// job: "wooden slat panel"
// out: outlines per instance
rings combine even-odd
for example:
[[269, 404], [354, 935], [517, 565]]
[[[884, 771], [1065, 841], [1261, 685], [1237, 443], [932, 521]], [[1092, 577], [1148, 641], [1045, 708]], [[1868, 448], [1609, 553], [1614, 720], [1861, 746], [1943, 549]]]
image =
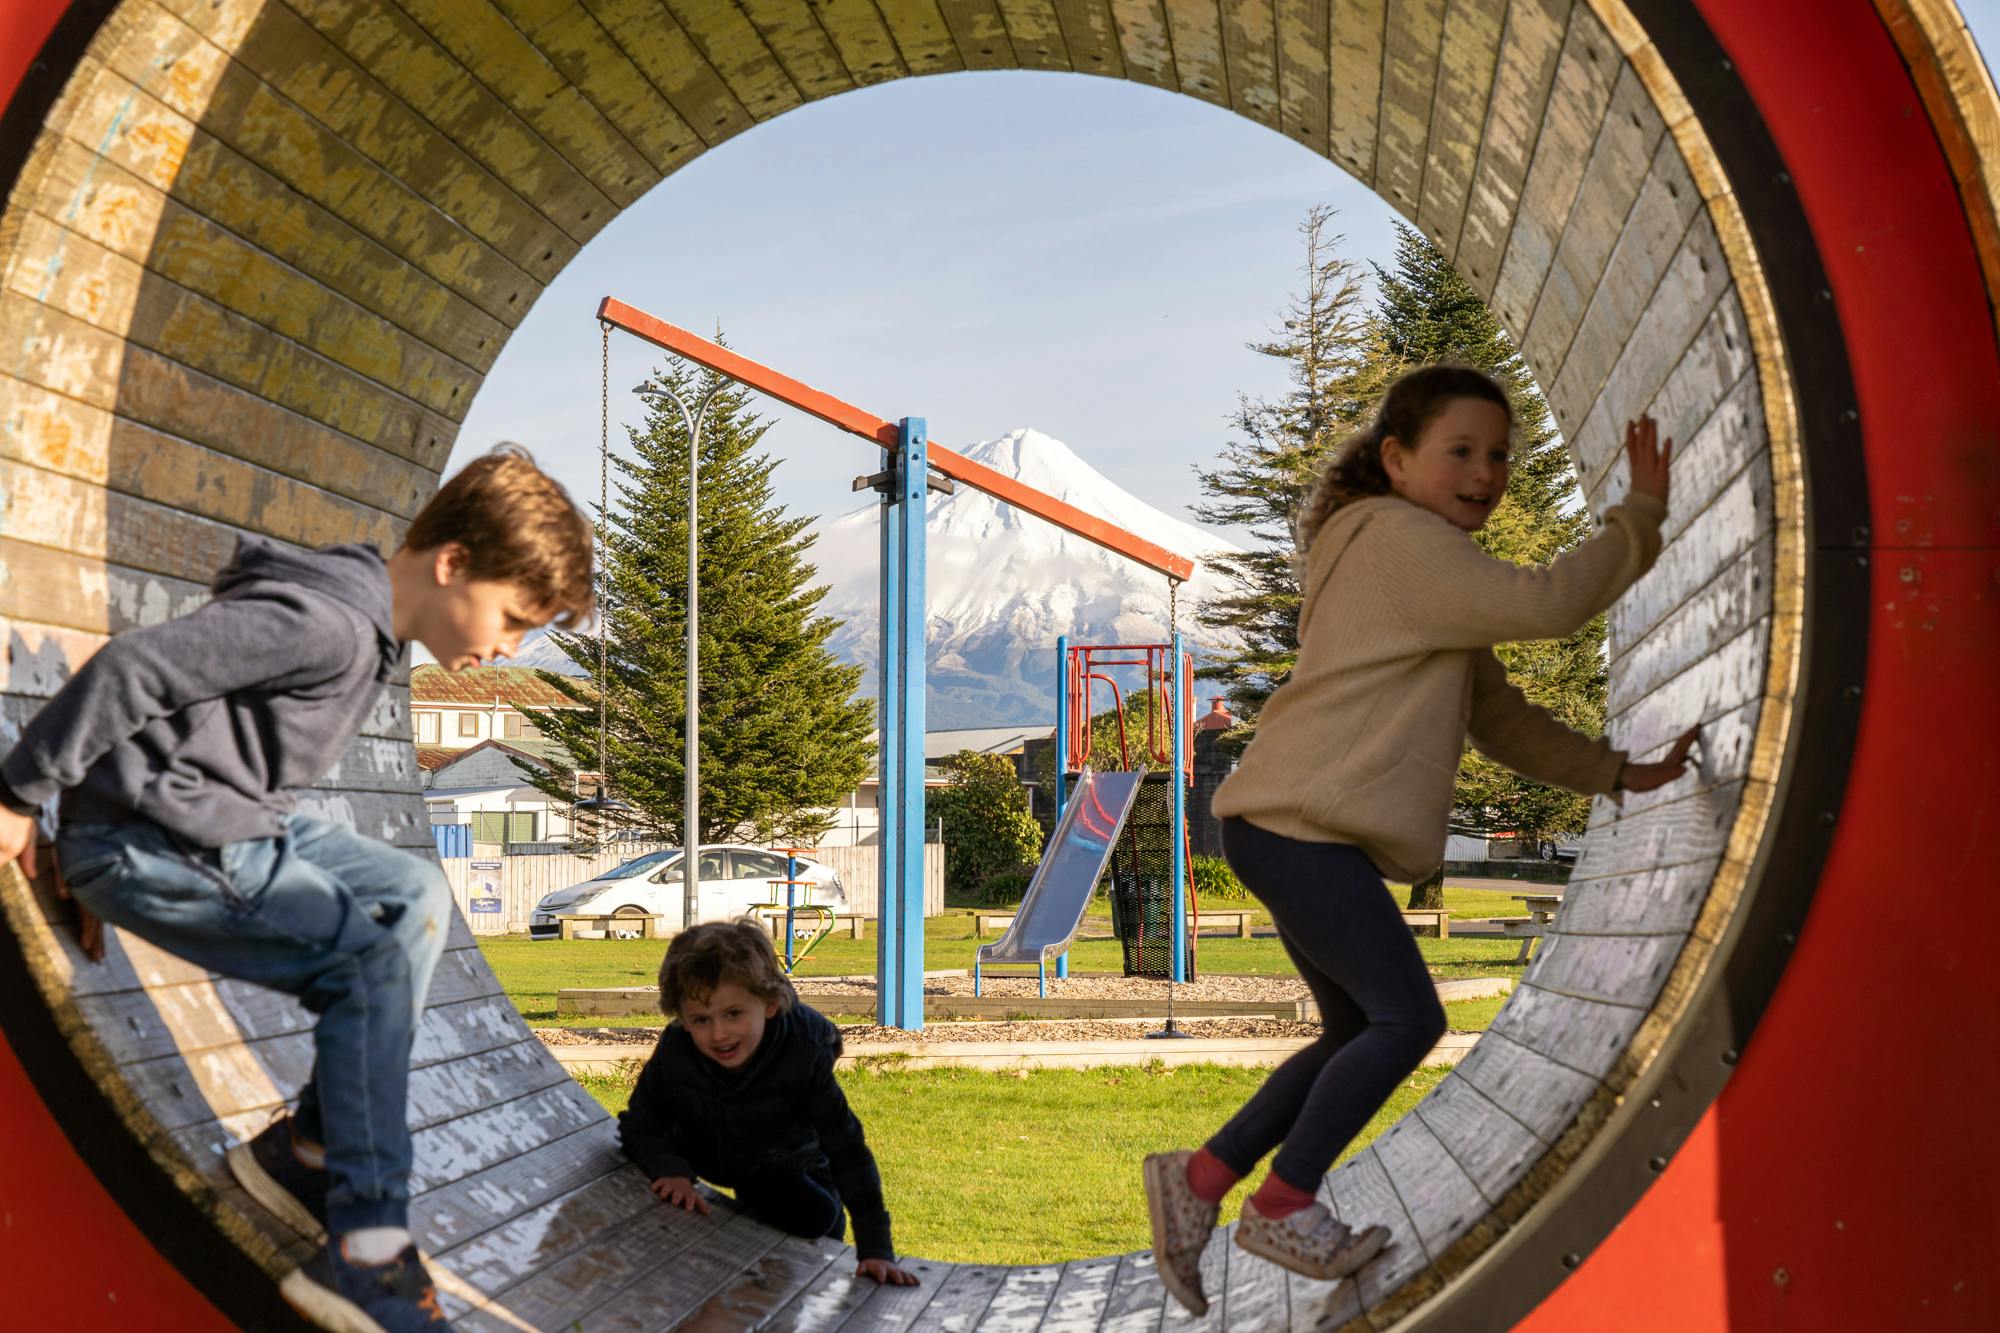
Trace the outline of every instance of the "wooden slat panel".
[[1071, 68], [1069, 55], [1058, 18], [1049, 0], [996, 0], [1020, 68], [1050, 71], [1064, 71]]
[[584, 1126], [606, 1123], [603, 1111], [587, 1092], [566, 1076], [549, 1087], [485, 1107], [457, 1119], [445, 1121], [413, 1135], [414, 1163], [409, 1184], [413, 1197], [431, 1192], [502, 1161], [524, 1155], [541, 1144], [564, 1138]]
[[[1491, 1209], [1478, 1187], [1419, 1116], [1405, 1115], [1374, 1141], [1372, 1148], [1431, 1259], [1431, 1268], [1442, 1279], [1464, 1267], [1464, 1250], [1455, 1247], [1472, 1232], [1474, 1244], [1491, 1235], [1491, 1228], [1482, 1227]], [[1434, 1287], [1429, 1282], [1401, 1290], [1392, 1308], [1410, 1310]], [[1376, 1311], [1372, 1317], [1380, 1323], [1384, 1312]]]
[[755, 121], [671, 13], [655, 0], [585, 0], [586, 7], [622, 50], [664, 96], [699, 139], [711, 147], [750, 127]]
[[[1625, 275], [1606, 272], [1606, 265], [1628, 225], [1636, 220], [1634, 206], [1665, 129], [1649, 93], [1629, 65], [1620, 71], [1608, 112], [1590, 154], [1574, 204], [1527, 329], [1524, 350], [1534, 364], [1553, 367], [1562, 363], [1577, 327], [1602, 278], [1615, 283]], [[1665, 207], [1669, 226], [1680, 218], [1677, 209]]]
[[1515, 1042], [1500, 1033], [1489, 1032], [1455, 1068], [1453, 1076], [1463, 1078], [1483, 1096], [1542, 1141], [1551, 1143], [1572, 1121], [1598, 1085], [1596, 1080]]
[[776, 60], [751, 22], [735, 4], [713, 4], [698, 0], [663, 0], [665, 6], [747, 111], [760, 122], [801, 104], [805, 100], [797, 86]]
[[820, 0], [813, 10], [856, 86], [865, 86], [905, 76], [909, 73], [885, 22], [872, 0]]
[[1578, 934], [1644, 932], [1685, 933], [1693, 928], [1719, 862], [1719, 857], [1658, 868], [1647, 868], [1620, 875], [1572, 880], [1566, 891], [1562, 908], [1565, 931]]
[[1617, 49], [1587, 5], [1573, 8], [1557, 72], [1490, 303], [1505, 327], [1524, 335], [1537, 297], [1578, 190], [1591, 147], [1606, 116], [1614, 81], [1624, 64]]
[[[1487, 1100], [1472, 1085], [1452, 1073], [1419, 1104], [1415, 1113], [1489, 1205], [1497, 1205], [1512, 1185], [1543, 1150], [1544, 1145], [1517, 1122]], [[1512, 999], [1502, 1012], [1512, 1007]]]
[[[1544, 941], [1530, 965], [1526, 979], [1539, 989], [1607, 1004], [1621, 1004], [1639, 1010], [1650, 1006], [1657, 998], [1666, 977], [1678, 957], [1685, 937], [1656, 935], [1624, 936], [1602, 934], [1569, 936], [1553, 931]], [[1565, 1057], [1574, 1068], [1582, 1057]]]
[[1445, 13], [1431, 119], [1427, 133], [1422, 195], [1416, 213], [1416, 226], [1450, 257], [1458, 242], [1486, 118], [1508, 5], [1506, 0], [1454, 0]]
[[1590, 417], [1601, 394], [1608, 399], [1606, 418], [1621, 423], [1649, 401], [1677, 365], [1731, 283], [1717, 237], [1705, 213], [1696, 216], [1630, 337], [1610, 346], [1600, 345], [1588, 329], [1581, 331], [1547, 397], [1567, 432]]
[[995, 1293], [977, 1327], [983, 1333], [1029, 1333], [1038, 1328], [1062, 1277], [1062, 1266], [1027, 1266], [1010, 1269]]
[[1073, 69], [1082, 73], [1120, 77], [1126, 73], [1125, 62], [1109, 0], [1054, 0], [1054, 6]]
[[[75, 122], [65, 132], [89, 146], [118, 137], [128, 138], [127, 168], [179, 194], [178, 179], [202, 172], [221, 146], [328, 210], [503, 320], [518, 319], [540, 284], [493, 245], [468, 232], [462, 223], [437, 210], [416, 190], [400, 182], [268, 90], [242, 105], [189, 104], [185, 112], [155, 97], [173, 85], [149, 82], [162, 55], [147, 55], [146, 43], [125, 41], [114, 46], [122, 67], [114, 70], [85, 59], [72, 85], [77, 95], [68, 104]], [[169, 32], [187, 33], [163, 13], [132, 9], [118, 15], [153, 13]]]
[[1279, 69], [1279, 129], [1284, 135], [1323, 155], [1328, 152], [1330, 120], [1332, 0], [1276, 0], [1277, 46]]
[[[458, 62], [475, 71], [483, 84], [589, 179], [600, 193], [620, 207], [630, 204], [659, 179], [664, 170], [605, 117], [491, 1], [467, 3], [462, 0], [401, 0], [400, 7]], [[669, 122], [679, 144], [691, 145], [691, 136], [675, 114]], [[682, 160], [669, 152], [668, 161]]]
[[1627, 649], [1618, 656], [1607, 707], [1615, 715], [1690, 666], [1719, 643], [1729, 642], [1755, 621], [1770, 614], [1772, 543], [1768, 530], [1764, 536], [1752, 539], [1751, 547], [1695, 592], [1662, 621], [1644, 631], [1645, 637], [1633, 645], [1628, 631], [1619, 638]]
[[1433, 116], [1435, 88], [1443, 39], [1445, 0], [1403, 0], [1389, 8], [1385, 38], [1374, 190], [1396, 211], [1414, 222], [1422, 195], [1428, 133]]
[[1175, 64], [1168, 20], [1162, 0], [1108, 0], [1117, 30], [1124, 63], [1124, 76], [1135, 82], [1172, 90], [1179, 89], [1179, 76]]
[[1281, 124], [1276, 19], [1272, 0], [1232, 0], [1223, 14], [1223, 32], [1232, 110], [1256, 122], [1276, 130]]
[[[608, 1118], [601, 1116], [568, 1134], [550, 1139], [415, 1196], [411, 1214], [423, 1247], [429, 1252], [449, 1254], [453, 1248], [471, 1244], [495, 1228], [614, 1173], [638, 1177], [619, 1150], [615, 1127]], [[589, 1240], [588, 1233], [573, 1238], [579, 1248]], [[530, 1276], [520, 1271], [517, 1280]]]
[[[425, 1252], [464, 1283], [507, 1309], [509, 1289], [544, 1269], [579, 1259], [588, 1243], [605, 1232], [630, 1224], [661, 1206], [636, 1170], [620, 1169], [607, 1172], [579, 1188], [505, 1219], [472, 1241], [441, 1253], [427, 1245]], [[467, 1303], [445, 1295], [449, 1315], [464, 1313]]]
[[840, 57], [815, 18], [813, 9], [790, 0], [735, 0], [807, 101], [850, 90], [855, 85]]
[[579, 245], [614, 217], [619, 206], [400, 7], [361, 0], [288, 0], [287, 6], [380, 84], [506, 183]]
[[1730, 784], [1719, 790], [1690, 797], [1630, 818], [1622, 818], [1596, 829], [1576, 863], [1573, 878], [1602, 878], [1630, 874], [1652, 867], [1711, 860], [1724, 850], [1741, 795], [1741, 783]]
[[[1611, 719], [1610, 730], [1619, 745], [1639, 755], [1662, 748], [1696, 722], [1709, 723], [1761, 698], [1767, 661], [1766, 651], [1770, 621], [1765, 617]], [[1672, 799], [1681, 788], [1677, 784], [1651, 793], [1636, 793], [1627, 798], [1627, 811], [1640, 811]]]
[[906, 67], [915, 75], [955, 71], [966, 67], [937, 0], [875, 0], [875, 5], [891, 33]]
[[993, 0], [941, 0], [944, 18], [952, 34], [966, 69], [987, 69], [1018, 68], [1006, 24]]
[[[1765, 447], [1765, 423], [1741, 307], [1731, 293], [1720, 302], [1646, 409], [1660, 422], [1661, 439], [1675, 441], [1672, 501], [1662, 535], [1674, 536]], [[1613, 425], [1612, 411], [1625, 404], [1603, 399], [1595, 406], [1575, 449], [1588, 471], [1581, 472], [1588, 501], [1602, 506], [1606, 494], [1622, 494], [1630, 481], [1623, 450], [1623, 418]]]
[[[1662, 551], [1652, 569], [1628, 592], [1611, 646], [1614, 661], [1632, 647], [1634, 637], [1651, 631], [1738, 557], [1771, 532], [1775, 522], [1769, 475], [1762, 467], [1746, 467], [1721, 492], [1701, 508], [1694, 518]], [[1770, 589], [1766, 581], [1752, 609], [1755, 616], [1768, 613]]]
[[757, 1328], [801, 1291], [827, 1273], [832, 1265], [851, 1259], [850, 1252], [836, 1241], [789, 1237], [755, 1262], [742, 1278], [709, 1298], [703, 1305], [675, 1327], [688, 1333], [730, 1333]]
[[703, 140], [670, 100], [665, 98], [617, 41], [589, 11], [572, 0], [493, 0], [498, 11], [533, 44], [540, 54], [659, 174], [669, 174], [703, 150]]
[[[1098, 1333], [1150, 1333], [1160, 1325], [1167, 1296], [1157, 1274], [1154, 1258], [1149, 1250], [1120, 1255], [1118, 1271], [1109, 1290]], [[1211, 1245], [1234, 1243], [1227, 1235], [1220, 1235], [1211, 1241]]]
[[0, 570], [5, 570], [10, 613], [43, 623], [83, 630], [117, 631], [188, 613], [207, 599], [207, 586], [104, 563], [102, 557], [83, 556], [0, 538]]
[[1338, 1220], [1357, 1231], [1374, 1224], [1388, 1226], [1392, 1236], [1388, 1248], [1351, 1278], [1363, 1306], [1372, 1311], [1402, 1285], [1429, 1272], [1429, 1258], [1418, 1233], [1373, 1148], [1363, 1150], [1333, 1171], [1327, 1178], [1327, 1192]]
[[1230, 106], [1230, 98], [1218, 0], [1164, 0], [1180, 91], [1224, 107]]
[[1096, 1333], [1116, 1279], [1120, 1262], [1117, 1256], [1072, 1260], [1063, 1265], [1061, 1276], [1037, 1327], [1044, 1333]]
[[[838, 1327], [856, 1333], [888, 1333], [893, 1330], [930, 1326], [931, 1321], [927, 1312], [955, 1267], [945, 1262], [904, 1257], [900, 1262], [903, 1268], [919, 1279], [916, 1287], [877, 1285]], [[850, 1264], [856, 1262], [851, 1253], [841, 1256]], [[717, 1333], [721, 1333], [723, 1325], [716, 1324]]]
[[366, 835], [398, 846], [413, 847], [436, 846], [427, 813], [421, 801], [413, 794], [389, 794], [360, 791], [330, 791], [315, 789], [300, 794], [297, 807], [302, 814], [349, 826]]
[[1289, 1299], [1288, 1272], [1234, 1244], [1233, 1236], [1219, 1237], [1215, 1243], [1224, 1247], [1228, 1257], [1224, 1290], [1210, 1294], [1212, 1302], [1224, 1306], [1220, 1325], [1233, 1333], [1286, 1333], [1293, 1325]]
[[848, 1252], [839, 1257], [760, 1327], [773, 1333], [829, 1333], [848, 1321], [852, 1315], [873, 1293], [874, 1282], [858, 1275], [852, 1253]]
[[1447, 247], [1457, 269], [1481, 295], [1491, 297], [1523, 186], [1538, 141], [1563, 44], [1571, 5], [1570, 0], [1512, 0], [1509, 7], [1463, 221], [1454, 247]]
[[1512, 998], [1503, 1010], [1504, 1023], [1497, 1020], [1491, 1029], [1576, 1071], [1602, 1079], [1621, 1059], [1646, 1018], [1645, 1008], [1525, 984], [1518, 988], [1519, 1012], [1507, 1018], [1507, 1011], [1516, 1007]]
[[1387, 0], [1332, 0], [1332, 40], [1329, 157], [1365, 184], [1375, 180], [1380, 98], [1382, 87]]

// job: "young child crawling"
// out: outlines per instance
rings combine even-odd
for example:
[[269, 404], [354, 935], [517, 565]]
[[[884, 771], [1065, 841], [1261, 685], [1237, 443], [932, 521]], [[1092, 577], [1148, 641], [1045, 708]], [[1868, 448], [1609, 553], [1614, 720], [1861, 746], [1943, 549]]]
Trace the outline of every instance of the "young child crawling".
[[686, 930], [673, 939], [660, 970], [661, 1009], [672, 1020], [641, 1073], [628, 1107], [619, 1117], [621, 1145], [652, 1181], [651, 1189], [664, 1202], [705, 1215], [711, 1209], [694, 1185], [696, 1177], [733, 1190], [737, 1204], [765, 1224], [797, 1236], [842, 1238], [844, 1212], [852, 1219], [860, 1273], [884, 1284], [916, 1285], [919, 1279], [897, 1265], [878, 1167], [833, 1072], [842, 1044], [838, 1029], [825, 1016], [799, 1002], [765, 934], [752, 923], [715, 923]]

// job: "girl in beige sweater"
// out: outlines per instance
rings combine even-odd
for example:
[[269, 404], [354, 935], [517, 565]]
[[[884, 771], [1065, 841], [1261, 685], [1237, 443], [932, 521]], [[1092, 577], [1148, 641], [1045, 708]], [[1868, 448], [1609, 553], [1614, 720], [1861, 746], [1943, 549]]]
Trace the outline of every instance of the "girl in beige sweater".
[[1336, 1279], [1364, 1265], [1389, 1239], [1384, 1226], [1353, 1230], [1335, 1221], [1314, 1195], [1331, 1163], [1436, 1043], [1446, 1023], [1426, 966], [1382, 877], [1416, 881], [1441, 863], [1458, 762], [1465, 741], [1529, 777], [1591, 794], [1655, 788], [1681, 775], [1692, 731], [1660, 763], [1634, 764], [1603, 740], [1578, 735], [1524, 698], [1491, 650], [1498, 642], [1570, 636], [1639, 578], [1657, 557], [1667, 498], [1669, 453], [1650, 418], [1627, 424], [1631, 487], [1591, 540], [1546, 567], [1523, 568], [1485, 555], [1470, 539], [1499, 505], [1508, 483], [1511, 410], [1502, 387], [1476, 369], [1439, 364], [1409, 372], [1389, 387], [1374, 424], [1339, 447], [1299, 525], [1302, 597], [1297, 664], [1260, 713], [1255, 740], [1213, 799], [1230, 865], [1271, 914], [1282, 943], [1319, 1003], [1322, 1037], [1289, 1059], [1202, 1149], [1149, 1156], [1144, 1173], [1159, 1272], [1172, 1294], [1197, 1314], [1206, 1310], [1198, 1263], [1226, 1192], [1273, 1148], [1280, 1148], [1265, 1183], [1245, 1202], [1236, 1235], [1241, 1246], [1311, 1278]]

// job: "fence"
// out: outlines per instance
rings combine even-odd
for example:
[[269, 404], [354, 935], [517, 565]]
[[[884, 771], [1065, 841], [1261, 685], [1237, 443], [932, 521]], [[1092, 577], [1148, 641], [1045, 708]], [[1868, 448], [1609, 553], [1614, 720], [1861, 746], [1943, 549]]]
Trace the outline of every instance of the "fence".
[[[617, 850], [594, 855], [503, 855], [496, 844], [472, 844], [470, 856], [446, 857], [441, 861], [459, 907], [475, 934], [525, 933], [534, 904], [547, 894], [592, 878], [646, 852], [661, 849], [656, 844], [620, 844]], [[867, 846], [820, 848], [809, 855], [837, 872], [846, 890], [849, 911], [873, 918], [879, 909], [879, 848]], [[944, 909], [944, 848], [940, 843], [925, 844], [925, 915], [940, 915]], [[497, 899], [498, 909], [484, 910]]]

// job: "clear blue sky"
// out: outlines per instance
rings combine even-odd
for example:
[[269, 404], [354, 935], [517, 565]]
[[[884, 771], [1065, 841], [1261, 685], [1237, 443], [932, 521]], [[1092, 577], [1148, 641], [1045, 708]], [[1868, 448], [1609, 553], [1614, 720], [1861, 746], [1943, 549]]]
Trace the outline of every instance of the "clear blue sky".
[[[1357, 259], [1385, 258], [1393, 214], [1340, 169], [1265, 129], [1205, 103], [1118, 80], [1030, 73], [979, 73], [904, 80], [810, 105], [741, 135], [671, 176], [594, 239], [548, 290], [509, 342], [470, 410], [450, 467], [506, 437], [526, 443], [583, 499], [597, 495], [599, 334], [591, 312], [607, 292], [705, 334], [720, 324], [736, 349], [886, 417], [923, 414], [941, 442], [963, 444], [1029, 425], [1058, 436], [1128, 491], [1177, 515], [1198, 495], [1190, 469], [1215, 457], [1238, 392], [1276, 393], [1282, 370], [1243, 346], [1264, 334], [1299, 275], [1298, 221], [1313, 202], [1330, 203]], [[775, 479], [779, 500], [800, 513], [832, 515], [854, 506], [848, 482], [876, 462], [860, 441], [783, 408], [767, 442], [783, 460]], [[613, 335], [613, 416], [639, 417], [629, 390], [656, 360], [653, 348]], [[2000, 0], [1969, 0], [1961, 6], [1986, 52], [2000, 47]]]

